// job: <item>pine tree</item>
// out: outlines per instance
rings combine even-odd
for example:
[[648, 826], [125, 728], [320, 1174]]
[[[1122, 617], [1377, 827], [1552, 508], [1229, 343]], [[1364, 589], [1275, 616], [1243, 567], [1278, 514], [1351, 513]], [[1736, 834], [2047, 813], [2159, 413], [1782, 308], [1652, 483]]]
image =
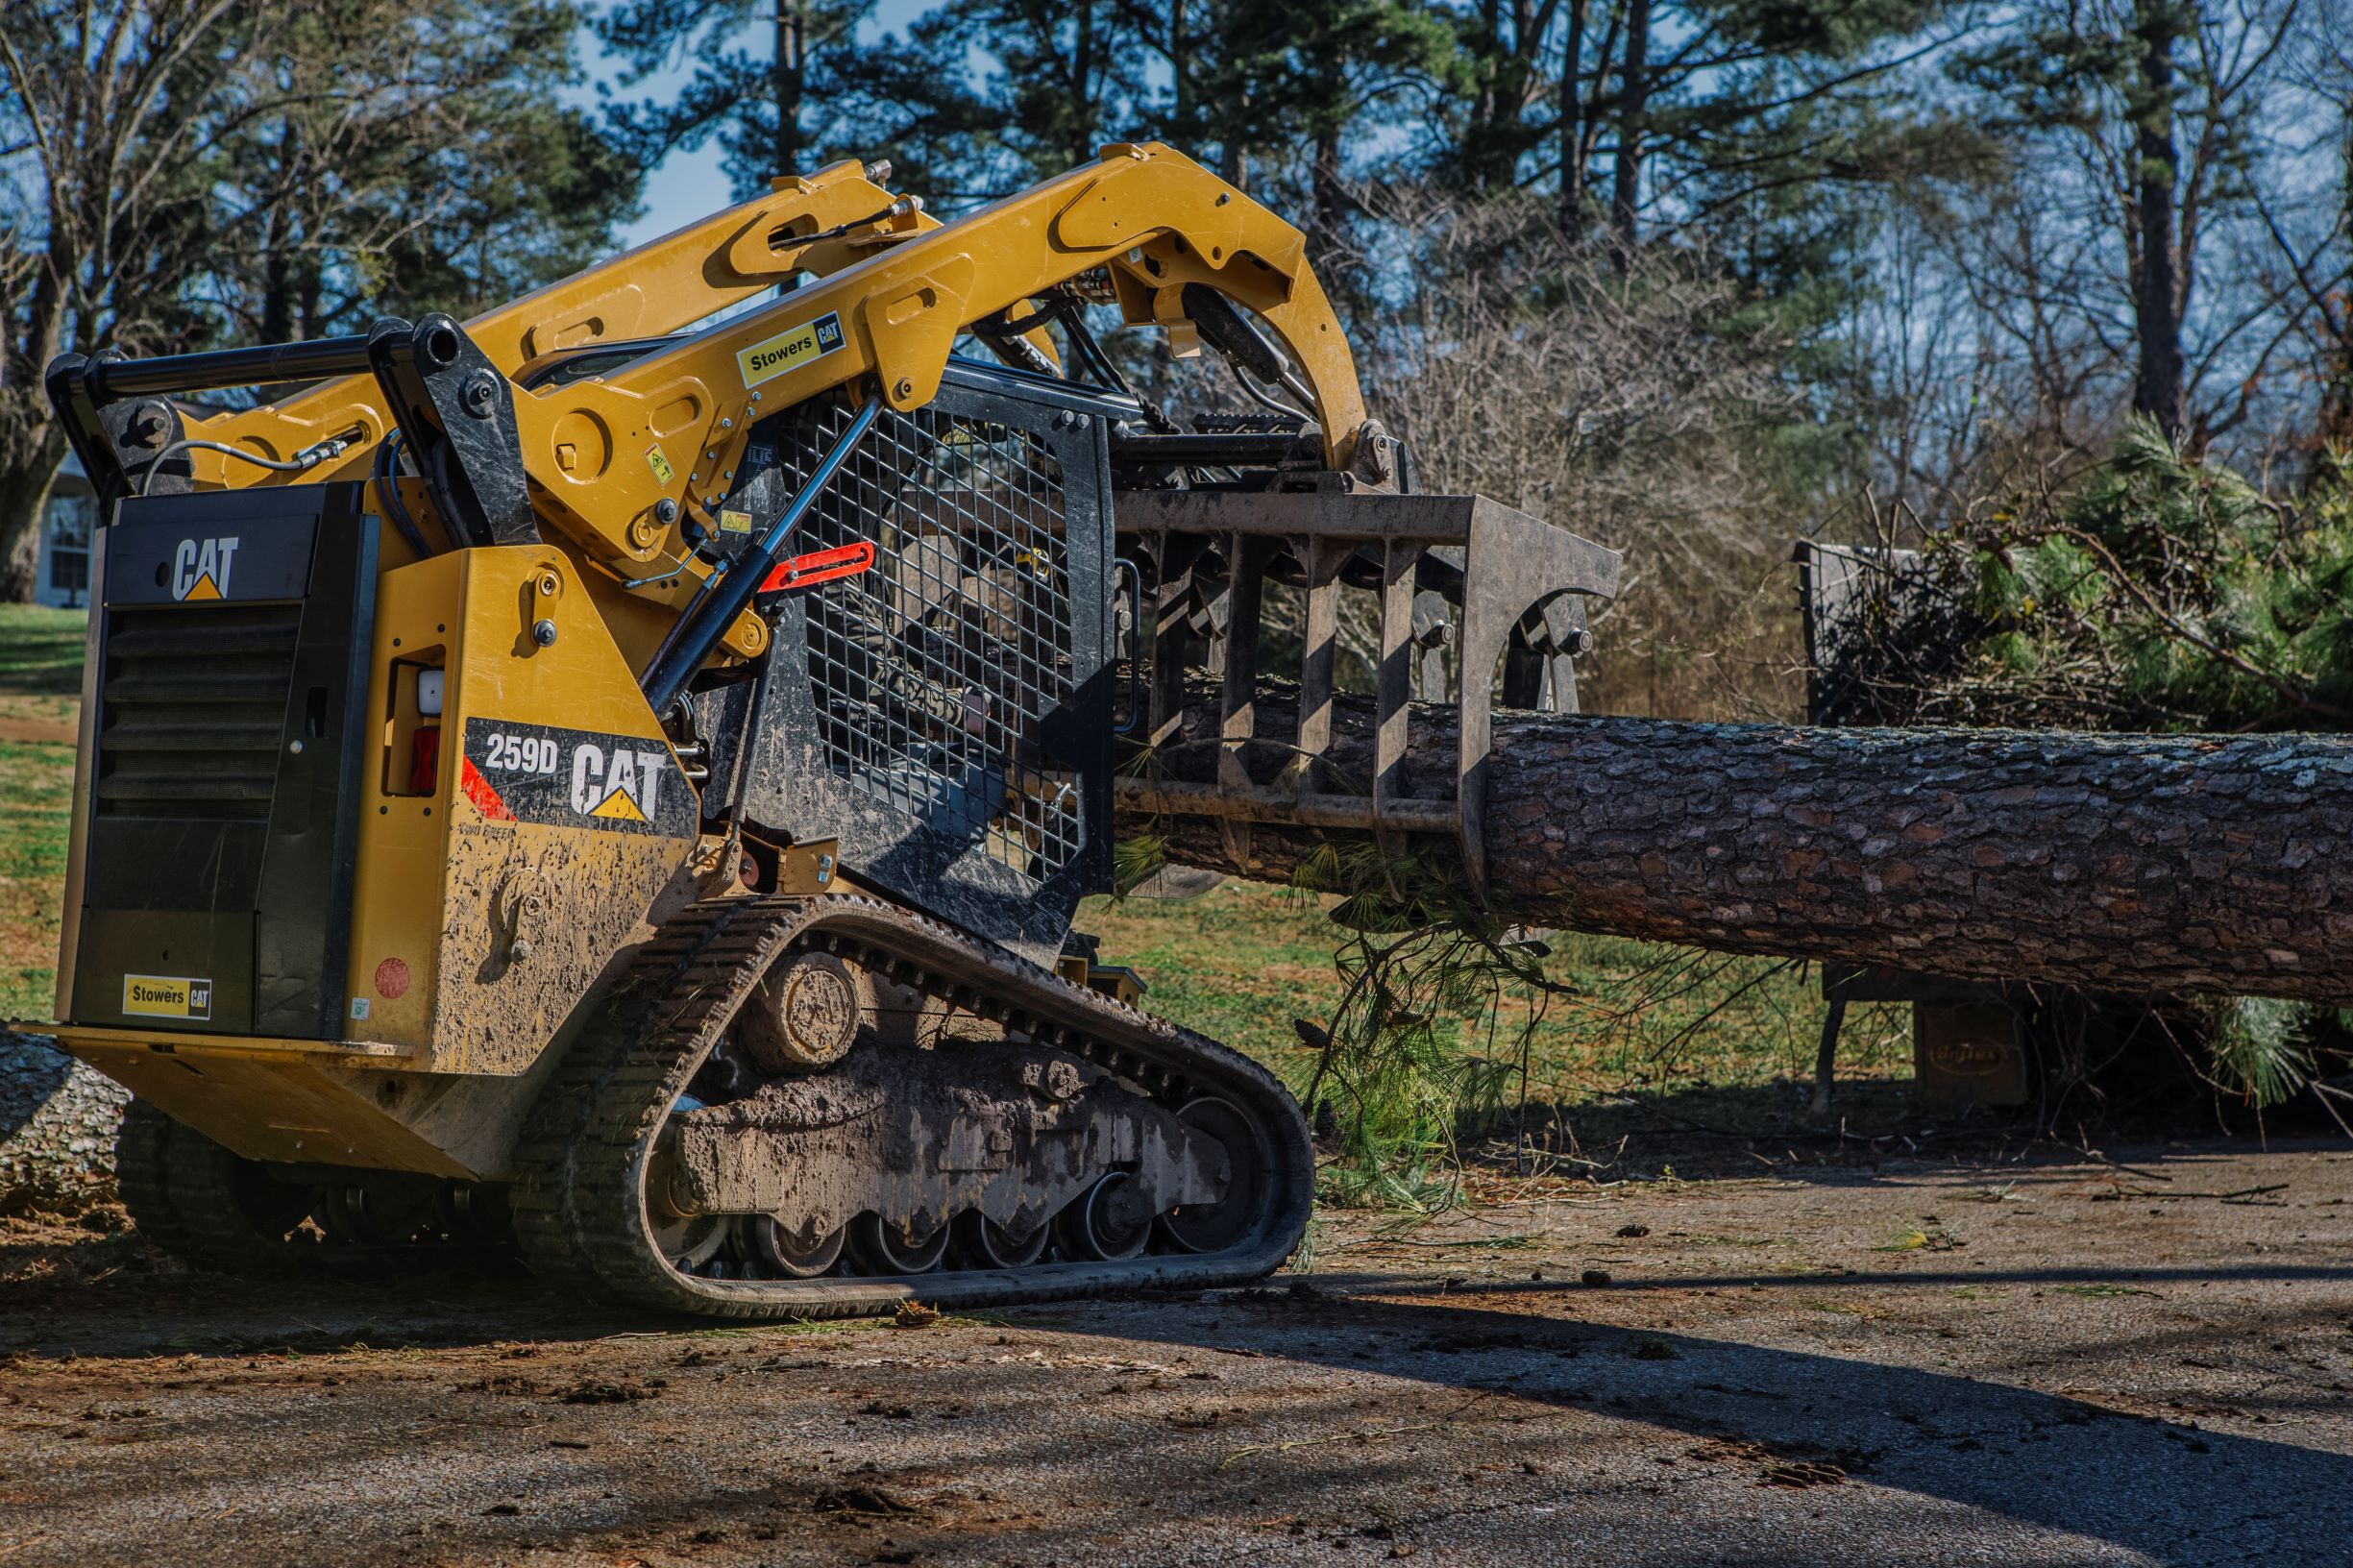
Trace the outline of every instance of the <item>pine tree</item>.
[[630, 63], [625, 85], [637, 86], [656, 73], [693, 61], [693, 74], [674, 95], [650, 96], [615, 107], [611, 122], [623, 145], [648, 169], [678, 149], [698, 150], [717, 137], [738, 193], [751, 195], [774, 177], [801, 172], [822, 160], [822, 151], [835, 145], [832, 106], [853, 96], [860, 69], [856, 31], [872, 12], [873, 0], [624, 0], [596, 22], [606, 44]]

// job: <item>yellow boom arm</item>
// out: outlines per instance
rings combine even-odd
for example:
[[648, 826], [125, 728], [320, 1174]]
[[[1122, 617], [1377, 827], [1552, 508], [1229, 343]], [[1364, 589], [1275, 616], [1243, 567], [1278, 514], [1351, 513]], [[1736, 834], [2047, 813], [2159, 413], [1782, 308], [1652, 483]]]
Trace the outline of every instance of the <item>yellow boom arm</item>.
[[[932, 400], [959, 332], [1086, 274], [1105, 270], [1128, 323], [1167, 327], [1191, 347], [1184, 288], [1202, 283], [1256, 313], [1277, 336], [1312, 398], [1329, 467], [1349, 469], [1365, 421], [1360, 391], [1346, 337], [1306, 258], [1302, 233], [1198, 163], [1161, 144], [1113, 144], [1097, 161], [878, 252], [813, 284], [602, 377], [522, 394], [515, 399], [521, 456], [541, 519], [620, 576], [645, 583], [631, 592], [675, 609], [691, 600], [712, 569], [690, 549], [689, 511], [706, 532], [756, 417], [839, 388], [870, 386], [893, 408], [909, 411]], [[739, 657], [759, 652], [766, 629], [747, 611], [722, 644]]]
[[[1086, 295], [1115, 299], [1128, 324], [1165, 328], [1178, 354], [1193, 352], [1197, 331], [1252, 333], [1231, 306], [1255, 314], [1281, 349], [1257, 341], [1261, 365], [1311, 407], [1328, 467], [1386, 487], [1386, 443], [1365, 420], [1352, 355], [1295, 228], [1189, 159], [1160, 144], [1112, 144], [1096, 161], [943, 225], [848, 162], [776, 183], [768, 197], [731, 208], [459, 326], [441, 316], [355, 337], [138, 362], [63, 356], [46, 373], [52, 399], [107, 488], [151, 489], [166, 452], [187, 451], [190, 469], [168, 486], [217, 489], [307, 480], [380, 478], [374, 507], [399, 520], [408, 546], [386, 543], [390, 567], [430, 549], [410, 517], [429, 512], [449, 540], [556, 543], [576, 557], [624, 655], [639, 661], [721, 570], [694, 547], [723, 527], [717, 517], [758, 417], [846, 390], [906, 412], [934, 399], [958, 337], [970, 329], [1034, 366], [1052, 364], [1045, 304], [1081, 280]], [[335, 377], [270, 406], [196, 421], [169, 447], [135, 400], [195, 386], [250, 384], [305, 374]], [[532, 374], [549, 356], [670, 332], [803, 275], [817, 280], [757, 308], [571, 381]], [[766, 648], [767, 626], [747, 608], [707, 643], [712, 657], [752, 657]], [[435, 479], [384, 478], [380, 445], [405, 419], [411, 453], [437, 465]], [[1188, 290], [1218, 295], [1217, 321], [1191, 319]], [[426, 390], [416, 355], [432, 359], [438, 391]], [[461, 431], [472, 455], [452, 462], [451, 432]], [[222, 447], [276, 462], [274, 469], [237, 459]]]
[[[472, 319], [466, 331], [499, 370], [514, 379], [550, 355], [629, 338], [671, 333], [803, 273], [823, 277], [864, 259], [878, 248], [941, 227], [915, 203], [881, 185], [889, 168], [844, 160], [806, 176], [777, 179], [767, 195], [720, 211]], [[326, 380], [269, 405], [185, 421], [185, 434], [282, 461], [314, 443], [352, 431], [359, 432], [336, 467], [318, 470], [307, 478], [359, 477], [392, 421], [374, 377], [353, 374]], [[230, 488], [282, 481], [283, 476], [206, 448], [190, 451], [198, 488]]]

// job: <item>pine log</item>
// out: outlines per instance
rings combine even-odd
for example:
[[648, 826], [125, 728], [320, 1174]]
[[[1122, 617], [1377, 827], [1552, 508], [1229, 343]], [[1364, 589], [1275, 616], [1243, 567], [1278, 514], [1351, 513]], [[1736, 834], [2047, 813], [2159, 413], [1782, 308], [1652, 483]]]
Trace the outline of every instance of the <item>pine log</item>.
[[59, 1050], [47, 1038], [0, 1030], [0, 1215], [38, 1209], [71, 1213], [112, 1195], [114, 1133], [129, 1092]]
[[[1972, 980], [2053, 983], [2130, 995], [2213, 993], [2346, 1002], [2353, 988], [2353, 739], [2304, 735], [2165, 737], [2004, 731], [1831, 729], [1498, 712], [1485, 786], [1487, 894], [1495, 913], [1521, 923], [1753, 954], [1877, 965]], [[1321, 844], [1361, 835], [1257, 821], [1248, 828], [1248, 866], [1237, 865], [1217, 821], [1141, 810], [1133, 783], [1122, 792], [1119, 833], [1158, 835], [1171, 861], [1267, 880], [1289, 880]], [[1413, 794], [1449, 794], [1457, 746], [1452, 709], [1415, 705], [1407, 761]], [[1193, 686], [1180, 742], [1163, 748], [1164, 777], [1204, 782], [1213, 776], [1218, 720], [1214, 687]], [[1331, 756], [1339, 776], [1370, 776], [1370, 703], [1340, 698]], [[1294, 735], [1296, 690], [1263, 687], [1256, 709], [1259, 735]], [[1251, 761], [1257, 779], [1276, 779], [1289, 751], [1268, 744]]]

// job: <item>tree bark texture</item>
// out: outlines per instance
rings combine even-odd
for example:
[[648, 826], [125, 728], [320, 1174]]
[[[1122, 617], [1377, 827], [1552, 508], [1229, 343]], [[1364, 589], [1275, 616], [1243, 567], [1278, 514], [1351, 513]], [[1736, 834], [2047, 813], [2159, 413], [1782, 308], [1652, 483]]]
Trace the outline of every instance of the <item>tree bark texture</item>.
[[[1485, 797], [1488, 894], [1497, 914], [1522, 923], [1755, 954], [1883, 965], [1969, 979], [2065, 984], [2121, 993], [2223, 993], [2340, 1002], [2353, 998], [2353, 739], [2310, 736], [2177, 737], [1979, 731], [1824, 729], [1503, 712], [1496, 714]], [[1284, 881], [1336, 833], [1262, 822], [1249, 826], [1249, 867], [1236, 865], [1217, 821], [1140, 811], [1127, 803], [1118, 831], [1160, 835], [1172, 862]], [[1408, 758], [1410, 793], [1442, 796], [1451, 785], [1456, 743], [1452, 709], [1416, 705]], [[1212, 776], [1219, 723], [1213, 689], [1199, 684], [1188, 699], [1183, 744], [1164, 751], [1164, 776], [1204, 782]], [[1370, 776], [1370, 702], [1341, 698], [1331, 756], [1340, 777]], [[1261, 690], [1258, 733], [1295, 734], [1295, 691]], [[1254, 776], [1274, 778], [1288, 748], [1263, 746]]]
[[0, 1214], [35, 1209], [74, 1212], [111, 1194], [114, 1135], [129, 1091], [66, 1056], [44, 1038], [0, 1031]]

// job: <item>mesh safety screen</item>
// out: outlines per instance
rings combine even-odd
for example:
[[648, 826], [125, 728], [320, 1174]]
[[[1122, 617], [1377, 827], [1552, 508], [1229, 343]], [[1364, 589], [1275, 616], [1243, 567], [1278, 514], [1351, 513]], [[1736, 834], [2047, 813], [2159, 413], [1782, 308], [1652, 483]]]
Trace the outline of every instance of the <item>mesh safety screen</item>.
[[[1079, 855], [1084, 840], [1078, 775], [1050, 767], [1040, 745], [1042, 724], [1074, 698], [1071, 601], [1066, 549], [1063, 476], [1050, 451], [1030, 431], [932, 406], [904, 415], [886, 412], [844, 465], [786, 548], [791, 555], [869, 540], [878, 551], [871, 570], [809, 591], [806, 603], [811, 679], [825, 761], [855, 789], [919, 820], [928, 830], [975, 846], [1036, 882], [1055, 874]], [[847, 409], [795, 411], [777, 453], [787, 493], [797, 492], [851, 417]]]

